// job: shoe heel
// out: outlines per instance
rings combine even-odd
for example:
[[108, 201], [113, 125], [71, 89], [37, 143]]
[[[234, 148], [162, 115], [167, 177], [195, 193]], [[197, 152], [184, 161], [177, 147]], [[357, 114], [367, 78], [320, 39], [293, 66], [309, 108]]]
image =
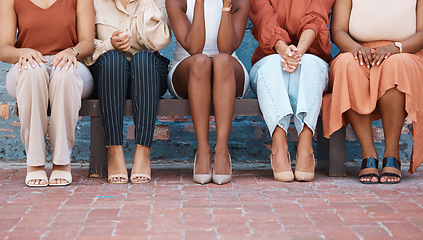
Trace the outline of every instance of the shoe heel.
[[[280, 172], [275, 172], [273, 169], [273, 165], [272, 168], [274, 180], [282, 182], [292, 182], [294, 179], [294, 175], [292, 171], [292, 170]], [[290, 165], [291, 163], [290, 155], [288, 153], [288, 159]], [[270, 157], [271, 164], [272, 166], [272, 154]]]
[[197, 155], [196, 153], [194, 161], [193, 176], [193, 182], [200, 184], [206, 184], [211, 182], [212, 180], [212, 174], [196, 174], [195, 171], [196, 167], [195, 169], [196, 163]]

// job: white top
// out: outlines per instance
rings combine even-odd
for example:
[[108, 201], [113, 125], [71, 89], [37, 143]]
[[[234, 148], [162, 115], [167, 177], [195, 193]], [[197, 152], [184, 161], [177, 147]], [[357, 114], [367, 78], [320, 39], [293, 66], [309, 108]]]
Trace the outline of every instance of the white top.
[[[220, 23], [222, 11], [223, 4], [223, 0], [205, 0], [204, 4], [205, 18], [206, 34], [205, 44], [202, 53], [209, 56], [213, 56], [219, 53], [217, 45], [217, 39]], [[173, 59], [168, 67], [171, 68], [176, 64], [190, 56], [190, 54], [177, 42], [175, 47]], [[186, 14], [191, 24], [192, 23], [193, 17], [194, 12], [195, 0], [187, 0], [187, 7]], [[235, 52], [231, 55], [236, 58]]]
[[165, 0], [128, 0], [126, 9], [119, 0], [94, 0], [95, 15], [96, 37], [94, 42], [95, 46], [93, 54], [83, 60], [88, 66], [94, 64], [99, 57], [106, 52], [114, 49], [111, 43], [110, 38], [115, 30], [121, 30], [131, 35], [131, 47], [129, 51], [124, 53], [129, 61], [134, 54], [140, 51], [145, 50], [152, 52], [160, 50], [167, 46], [171, 40], [171, 32], [165, 7]]
[[349, 24], [349, 34], [356, 40], [362, 42], [367, 42], [381, 40], [401, 41], [416, 33], [416, 12], [417, 0], [352, 0], [352, 6]]

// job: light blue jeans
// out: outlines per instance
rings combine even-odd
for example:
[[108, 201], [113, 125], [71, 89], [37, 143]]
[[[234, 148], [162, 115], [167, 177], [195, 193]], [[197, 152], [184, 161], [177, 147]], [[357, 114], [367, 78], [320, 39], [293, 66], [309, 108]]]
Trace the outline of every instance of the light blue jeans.
[[273, 54], [263, 58], [254, 65], [250, 72], [251, 79], [250, 84], [252, 91], [257, 95], [260, 108], [269, 130], [271, 137], [277, 126], [281, 127], [287, 134], [292, 115], [294, 115], [294, 122], [298, 135], [300, 134], [306, 124], [314, 133], [322, 102], [322, 97], [328, 82], [328, 64], [320, 58], [311, 54], [304, 54], [301, 63], [293, 74], [287, 73], [282, 68], [282, 57], [278, 54]]

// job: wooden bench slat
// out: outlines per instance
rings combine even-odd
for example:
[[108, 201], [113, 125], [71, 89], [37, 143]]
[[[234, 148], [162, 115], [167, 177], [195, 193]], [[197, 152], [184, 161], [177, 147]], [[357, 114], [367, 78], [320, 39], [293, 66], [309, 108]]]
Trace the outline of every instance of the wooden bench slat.
[[[160, 99], [159, 102], [157, 116], [190, 116], [189, 103], [187, 99]], [[236, 99], [235, 102], [233, 116], [257, 116], [261, 115], [257, 99]], [[101, 116], [101, 112], [99, 100], [91, 99], [82, 100], [82, 104], [79, 115], [82, 116]], [[132, 116], [132, 104], [131, 100], [126, 100], [124, 110], [124, 116]], [[211, 115], [214, 115], [213, 109], [211, 106]]]

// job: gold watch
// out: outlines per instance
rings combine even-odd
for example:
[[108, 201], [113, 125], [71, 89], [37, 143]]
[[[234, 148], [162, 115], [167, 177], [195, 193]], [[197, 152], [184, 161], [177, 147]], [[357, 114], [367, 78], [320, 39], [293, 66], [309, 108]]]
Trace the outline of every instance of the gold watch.
[[402, 47], [402, 43], [400, 42], [394, 42], [394, 47], [395, 45], [398, 49], [399, 47], [399, 52], [402, 53], [403, 51]]

